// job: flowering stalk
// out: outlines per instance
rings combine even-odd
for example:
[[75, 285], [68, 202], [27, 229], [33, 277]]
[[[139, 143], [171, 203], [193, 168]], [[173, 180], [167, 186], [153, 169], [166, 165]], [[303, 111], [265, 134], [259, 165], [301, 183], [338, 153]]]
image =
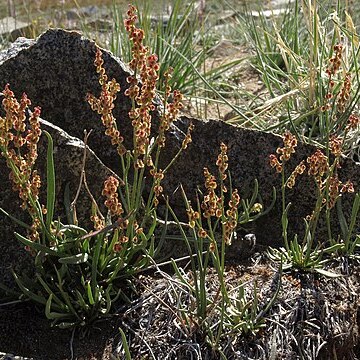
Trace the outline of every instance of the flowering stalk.
[[[134, 151], [133, 151], [135, 170], [134, 171], [134, 184], [138, 184], [138, 191], [132, 193], [133, 195], [141, 193], [141, 190], [145, 166], [150, 167], [150, 173], [154, 179], [154, 185], [151, 189], [146, 208], [146, 212], [153, 206], [157, 206], [159, 197], [162, 193], [161, 181], [168, 168], [172, 165], [180, 153], [176, 155], [169, 165], [163, 170], [158, 168], [159, 157], [161, 149], [165, 147], [165, 143], [166, 139], [165, 134], [176, 119], [182, 106], [182, 95], [179, 91], [175, 90], [171, 93], [170, 81], [172, 69], [167, 70], [164, 75], [165, 85], [165, 91], [163, 103], [163, 111], [160, 117], [158, 133], [154, 142], [150, 142], [152, 118], [152, 113], [155, 109], [154, 102], [160, 67], [158, 62], [157, 56], [149, 53], [149, 48], [144, 45], [145, 34], [143, 30], [136, 27], [137, 15], [137, 9], [133, 6], [129, 6], [127, 17], [124, 22], [126, 30], [132, 43], [132, 61], [128, 64], [134, 73], [127, 78], [130, 87], [124, 93], [131, 99], [132, 105], [132, 109], [129, 114], [134, 130]], [[156, 152], [154, 158], [152, 156], [153, 151], [156, 146]], [[138, 203], [139, 199], [133, 198], [133, 202]], [[167, 101], [172, 94], [172, 102]], [[139, 85], [138, 78], [141, 80]]]
[[[136, 194], [141, 194], [141, 190], [144, 173], [144, 169], [146, 164], [152, 165], [152, 161], [149, 148], [150, 142], [152, 115], [150, 113], [156, 109], [153, 103], [155, 97], [158, 78], [158, 72], [160, 68], [156, 54], [149, 54], [149, 50], [143, 43], [145, 36], [144, 31], [135, 26], [137, 18], [135, 6], [129, 6], [127, 17], [124, 22], [126, 30], [132, 43], [132, 59], [129, 65], [135, 74], [128, 76], [127, 81], [130, 87], [125, 91], [125, 95], [131, 99], [132, 104], [132, 108], [129, 114], [134, 131], [133, 139], [134, 147], [133, 153], [134, 159], [134, 181], [135, 191], [132, 192], [132, 205], [139, 204], [140, 199]], [[139, 88], [137, 75], [142, 82]], [[157, 187], [158, 191], [161, 188]]]
[[[354, 190], [351, 182], [347, 181], [344, 185], [338, 178], [337, 173], [337, 169], [341, 167], [341, 156], [344, 151], [348, 135], [351, 131], [355, 131], [359, 124], [359, 116], [353, 112], [346, 118], [344, 116], [348, 108], [352, 93], [352, 78], [350, 72], [346, 72], [341, 80], [341, 87], [338, 93], [334, 92], [335, 76], [340, 72], [342, 64], [345, 68], [343, 57], [344, 45], [340, 43], [334, 46], [334, 54], [329, 60], [329, 64], [326, 70], [328, 77], [328, 90], [326, 96], [326, 104], [322, 106], [322, 111], [326, 117], [327, 134], [331, 134], [326, 139], [326, 157], [334, 156], [334, 160], [331, 166], [328, 166], [327, 176], [322, 185], [318, 183], [318, 187], [324, 190], [324, 196], [326, 204], [326, 219], [329, 239], [332, 243], [332, 236], [330, 222], [330, 211], [334, 206], [338, 198], [345, 192], [353, 192]], [[340, 117], [347, 119], [345, 123], [336, 122]]]
[[[115, 80], [108, 81], [104, 67], [104, 63], [100, 49], [96, 51], [95, 65], [101, 87], [101, 92], [98, 98], [91, 94], [87, 94], [87, 99], [93, 110], [100, 114], [102, 122], [105, 127], [105, 134], [111, 138], [112, 145], [116, 146], [121, 159], [122, 173], [118, 180], [111, 176], [104, 184], [103, 194], [107, 199], [104, 203], [108, 210], [108, 221], [112, 221], [117, 226], [109, 228], [104, 222], [105, 217], [101, 216], [96, 205], [92, 218], [95, 230], [94, 236], [113, 229], [112, 251], [125, 260], [114, 271], [110, 279], [114, 279], [119, 271], [133, 272], [137, 269], [135, 265], [130, 270], [130, 265], [132, 261], [138, 262], [145, 266], [148, 259], [143, 259], [145, 250], [152, 239], [154, 230], [157, 222], [156, 215], [156, 209], [163, 191], [162, 182], [166, 171], [173, 161], [163, 170], [158, 166], [160, 151], [165, 147], [166, 139], [166, 133], [177, 117], [182, 106], [182, 94], [175, 90], [171, 93], [169, 82], [171, 71], [167, 72], [165, 76], [165, 94], [163, 110], [159, 120], [159, 127], [157, 136], [152, 140], [152, 117], [155, 110], [155, 104], [156, 89], [159, 77], [159, 66], [157, 56], [149, 53], [149, 48], [144, 45], [145, 35], [144, 31], [136, 27], [137, 11], [135, 7], [130, 5], [124, 22], [125, 28], [132, 43], [132, 61], [128, 64], [133, 73], [126, 78], [129, 85], [125, 92], [131, 101], [131, 109], [128, 114], [133, 128], [133, 149], [126, 150], [123, 144], [123, 138], [117, 128], [116, 122], [112, 113], [117, 92], [121, 91], [120, 86]], [[143, 191], [147, 178], [151, 181], [150, 192], [145, 203], [143, 197]], [[185, 146], [192, 140], [188, 133], [184, 141]], [[126, 218], [126, 226], [122, 227], [118, 224], [123, 224]], [[124, 262], [128, 264], [127, 269], [123, 268]], [[173, 101], [168, 101], [172, 94]], [[148, 173], [149, 177], [144, 176]]]
[[270, 166], [276, 169], [276, 173], [281, 173], [282, 211], [283, 217], [282, 221], [283, 229], [282, 234], [286, 250], [289, 251], [290, 250], [287, 236], [287, 212], [288, 206], [286, 206], [286, 187], [292, 188], [294, 185], [296, 176], [304, 171], [303, 164], [293, 172], [289, 179], [285, 182], [285, 170], [284, 165], [290, 158], [293, 153], [295, 153], [295, 149], [297, 146], [297, 138], [288, 131], [284, 134], [283, 139], [284, 147], [282, 148], [278, 147], [276, 151], [279, 157], [273, 154], [269, 155], [270, 162]]
[[[0, 117], [0, 150], [1, 154], [5, 159], [10, 171], [9, 177], [12, 182], [14, 191], [18, 192], [21, 202], [21, 208], [28, 211], [32, 219], [32, 224], [29, 233], [29, 240], [36, 241], [40, 240], [39, 228], [44, 228], [43, 220], [43, 216], [46, 212], [45, 208], [39, 204], [38, 198], [41, 181], [39, 174], [33, 168], [37, 158], [37, 146], [41, 133], [39, 119], [41, 111], [39, 107], [35, 107], [28, 120], [28, 126], [26, 123], [27, 116], [26, 115], [31, 102], [24, 93], [19, 103], [7, 83], [2, 94], [4, 97], [2, 103], [5, 113], [5, 117]], [[27, 246], [26, 250], [31, 250]]]

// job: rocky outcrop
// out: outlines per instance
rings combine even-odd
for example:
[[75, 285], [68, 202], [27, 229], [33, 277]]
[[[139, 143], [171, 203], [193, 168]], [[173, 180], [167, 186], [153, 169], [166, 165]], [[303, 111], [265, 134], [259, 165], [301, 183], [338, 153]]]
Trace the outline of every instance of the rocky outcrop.
[[[0, 54], [0, 89], [8, 82], [18, 97], [25, 91], [34, 104], [42, 106], [42, 116], [57, 128], [54, 134], [64, 134], [54, 138], [59, 150], [56, 154], [58, 170], [58, 184], [59, 198], [63, 197], [62, 192], [66, 182], [78, 180], [80, 168], [68, 158], [79, 160], [82, 156], [81, 144], [80, 140], [69, 140], [68, 135], [73, 139], [82, 139], [84, 129], [94, 129], [87, 145], [97, 155], [87, 162], [87, 171], [99, 172], [92, 180], [88, 174], [88, 182], [96, 187], [95, 194], [99, 194], [100, 179], [111, 170], [117, 172], [118, 168], [118, 159], [115, 150], [103, 133], [103, 128], [98, 116], [90, 108], [84, 98], [88, 92], [98, 94], [100, 90], [97, 75], [93, 64], [96, 47], [95, 43], [83, 37], [79, 33], [56, 30], [49, 30], [36, 40], [20, 39], [7, 50]], [[260, 199], [264, 204], [265, 209], [271, 204], [273, 187], [280, 191], [280, 178], [269, 165], [268, 156], [282, 145], [282, 139], [275, 135], [232, 126], [223, 122], [212, 120], [206, 121], [181, 117], [172, 128], [168, 135], [167, 148], [164, 152], [161, 160], [164, 165], [170, 161], [180, 146], [188, 125], [194, 122], [193, 142], [167, 174], [164, 180], [164, 187], [175, 210], [180, 213], [185, 208], [177, 187], [182, 183], [190, 198], [194, 197], [195, 189], [203, 184], [203, 167], [207, 166], [214, 172], [220, 142], [228, 144], [229, 165], [232, 175], [233, 186], [239, 188], [242, 197], [250, 196], [254, 185], [254, 180], [258, 178]], [[132, 138], [132, 128], [127, 114], [130, 108], [129, 99], [123, 95], [127, 85], [128, 68], [119, 59], [104, 51], [105, 68], [110, 78], [116, 78], [123, 90], [116, 100], [114, 114], [126, 141]], [[310, 213], [315, 202], [313, 183], [304, 175], [294, 190], [288, 192], [292, 205], [289, 215], [289, 227], [292, 232], [301, 232], [303, 228], [303, 218]], [[259, 243], [265, 245], [277, 245], [281, 243], [281, 208], [279, 198], [274, 208], [251, 228], [243, 230], [255, 232]], [[355, 188], [359, 186], [360, 167], [346, 158], [340, 170], [340, 177], [345, 180], [349, 178], [353, 180]], [[290, 172], [303, 159], [314, 151], [314, 147], [300, 143], [289, 165]], [[14, 264], [4, 243], [11, 237], [10, 232], [1, 231], [6, 236], [0, 241], [1, 262], [7, 266]], [[14, 200], [14, 195], [5, 190], [0, 194], [0, 205], [5, 207]], [[349, 212], [352, 196], [344, 196], [343, 203], [345, 211]], [[1, 183], [7, 185], [2, 170], [0, 176]], [[156, 125], [156, 113], [153, 121]], [[1, 216], [1, 225], [5, 222]]]

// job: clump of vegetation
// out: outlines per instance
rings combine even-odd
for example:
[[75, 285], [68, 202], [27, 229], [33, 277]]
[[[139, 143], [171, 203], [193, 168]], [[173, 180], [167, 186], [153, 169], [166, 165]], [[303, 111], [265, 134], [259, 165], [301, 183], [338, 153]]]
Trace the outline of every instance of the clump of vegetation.
[[[194, 210], [183, 189], [183, 196], [187, 212], [189, 233], [185, 230], [174, 211], [170, 208], [171, 213], [175, 219], [190, 254], [195, 253], [190, 259], [191, 265], [191, 273], [187, 274], [173, 261], [174, 270], [182, 285], [187, 289], [194, 305], [185, 311], [186, 307], [185, 301], [179, 304], [180, 317], [188, 331], [202, 335], [213, 350], [221, 353], [223, 347], [220, 343], [229, 338], [234, 340], [241, 335], [255, 334], [264, 327], [264, 314], [271, 306], [276, 296], [271, 299], [266, 305], [260, 305], [255, 286], [252, 301], [248, 300], [242, 283], [238, 289], [229, 289], [226, 282], [225, 254], [227, 248], [232, 242], [243, 241], [237, 238], [237, 229], [240, 224], [245, 224], [253, 221], [263, 214], [261, 204], [255, 202], [257, 197], [257, 185], [250, 201], [246, 199], [241, 199], [237, 189], [232, 188], [228, 166], [227, 146], [221, 142], [220, 151], [216, 163], [218, 170], [218, 177], [211, 174], [208, 168], [204, 168], [205, 188], [206, 193], [198, 195], [196, 210]], [[211, 268], [215, 269], [216, 277], [212, 279], [212, 284], [216, 278], [217, 290], [214, 295], [209, 284], [209, 276]]]
[[[27, 297], [45, 306], [45, 315], [60, 327], [70, 327], [89, 324], [100, 316], [108, 314], [114, 301], [121, 297], [125, 299], [131, 276], [140, 270], [146, 269], [155, 253], [154, 232], [157, 225], [156, 209], [163, 190], [161, 184], [168, 168], [160, 169], [158, 163], [160, 152], [165, 146], [165, 135], [181, 108], [182, 94], [178, 91], [171, 92], [170, 86], [166, 85], [166, 97], [157, 136], [152, 142], [150, 136], [152, 116], [151, 112], [155, 110], [154, 100], [158, 78], [159, 66], [156, 55], [149, 53], [149, 49], [143, 45], [144, 31], [135, 26], [136, 9], [130, 6], [125, 24], [133, 45], [131, 67], [134, 74], [128, 77], [129, 88], [124, 93], [131, 99], [132, 107], [129, 115], [134, 131], [133, 150], [126, 149], [112, 113], [117, 93], [121, 90], [115, 79], [109, 81], [105, 72], [101, 51], [97, 49], [95, 63], [101, 87], [100, 97], [88, 94], [87, 99], [93, 110], [100, 113], [106, 136], [111, 137], [111, 144], [117, 148], [122, 171], [118, 177], [112, 176], [105, 181], [102, 193], [107, 214], [103, 215], [93, 197], [91, 220], [94, 225], [94, 231], [89, 232], [78, 223], [75, 213], [71, 224], [64, 224], [54, 219], [55, 185], [52, 140], [48, 133], [47, 186], [47, 200], [46, 207], [39, 203], [38, 195], [41, 182], [40, 176], [34, 168], [37, 152], [37, 145], [41, 132], [39, 123], [40, 109], [36, 108], [26, 124], [26, 112], [30, 103], [25, 94], [19, 103], [7, 85], [4, 91], [3, 105], [6, 115], [1, 120], [1, 152], [7, 161], [14, 187], [23, 201], [22, 208], [28, 211], [33, 221], [26, 237], [16, 233], [16, 236], [34, 257], [36, 272], [34, 280], [14, 274], [16, 282]], [[150, 181], [151, 194], [144, 200], [143, 191], [146, 181]], [[191, 140], [190, 131], [184, 140], [183, 149]], [[146, 168], [151, 176], [145, 177]], [[172, 102], [167, 101], [171, 94]]]
[[335, 132], [346, 140], [343, 147], [345, 154], [358, 152], [358, 147], [352, 141], [355, 135], [349, 137], [345, 136], [349, 116], [353, 115], [358, 116], [359, 85], [358, 70], [359, 39], [354, 22], [356, 18], [356, 11], [350, 11], [357, 6], [339, 1], [307, 2], [296, 0], [294, 4], [289, 5], [285, 13], [276, 17], [268, 17], [260, 10], [257, 20], [249, 14], [246, 18], [239, 18], [239, 30], [244, 31], [253, 46], [255, 53], [252, 63], [260, 74], [270, 97], [264, 104], [259, 104], [254, 115], [256, 120], [267, 120], [262, 123], [265, 130], [282, 133], [289, 128], [299, 139], [326, 146], [330, 134]]
[[[338, 178], [337, 170], [340, 166], [340, 160], [344, 139], [332, 136], [329, 142], [330, 151], [333, 156], [333, 162], [319, 149], [298, 164], [286, 180], [285, 173], [285, 165], [295, 151], [297, 144], [296, 137], [289, 132], [284, 134], [284, 147], [276, 149], [278, 156], [270, 154], [270, 164], [281, 175], [282, 183], [282, 208], [283, 214], [282, 219], [283, 237], [285, 248], [280, 250], [270, 249], [271, 258], [285, 262], [284, 268], [294, 267], [306, 271], [314, 270], [330, 276], [334, 275], [323, 270], [324, 263], [323, 254], [342, 253], [353, 256], [360, 239], [353, 232], [359, 210], [359, 193], [355, 197], [349, 227], [342, 213], [339, 219], [343, 232], [341, 240], [333, 236], [331, 224], [330, 213], [344, 193], [354, 193], [353, 183], [349, 180], [343, 182]], [[292, 204], [286, 204], [286, 188], [292, 189], [295, 185], [297, 177], [303, 174], [306, 170], [309, 176], [314, 178], [316, 189], [316, 203], [313, 212], [305, 218], [305, 229], [303, 241], [299, 243], [296, 234], [293, 240], [289, 241], [287, 232], [288, 224], [288, 213]], [[320, 215], [325, 210], [328, 235], [328, 244], [315, 242], [317, 227]], [[359, 125], [349, 118], [348, 128]]]

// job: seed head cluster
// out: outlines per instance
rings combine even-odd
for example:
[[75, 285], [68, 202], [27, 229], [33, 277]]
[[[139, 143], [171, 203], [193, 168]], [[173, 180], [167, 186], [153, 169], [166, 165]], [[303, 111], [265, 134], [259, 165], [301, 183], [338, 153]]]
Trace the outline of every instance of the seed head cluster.
[[187, 133], [184, 138], [182, 142], [182, 149], [186, 149], [188, 146], [192, 141], [191, 132], [193, 131], [194, 127], [193, 123], [190, 123], [190, 124], [187, 130]]
[[[153, 101], [156, 95], [156, 87], [158, 79], [158, 73], [160, 68], [156, 54], [149, 54], [149, 48], [143, 45], [143, 41], [145, 37], [143, 29], [138, 29], [135, 25], [137, 18], [137, 9], [133, 6], [129, 6], [127, 17], [124, 22], [126, 30], [132, 43], [132, 59], [129, 65], [135, 74], [128, 77], [129, 88], [125, 91], [125, 95], [130, 97], [133, 102], [133, 107], [129, 114], [134, 131], [134, 153], [137, 158], [135, 166], [138, 168], [144, 167], [146, 162], [145, 156], [150, 142], [151, 126], [151, 122], [152, 118], [151, 113], [155, 108]], [[141, 88], [138, 84], [137, 76], [139, 76], [141, 81]]]
[[332, 135], [329, 140], [329, 147], [331, 152], [335, 157], [339, 158], [341, 155], [342, 154], [343, 138], [339, 136], [333, 135]]
[[329, 199], [327, 203], [327, 207], [330, 209], [334, 207], [338, 198], [340, 194], [348, 192], [348, 193], [352, 193], [354, 192], [354, 188], [352, 182], [348, 181], [344, 184], [339, 180], [337, 174], [335, 174], [329, 178]]
[[337, 99], [337, 109], [339, 113], [344, 113], [346, 109], [346, 105], [348, 104], [350, 98], [351, 92], [351, 76], [348, 72], [343, 80], [343, 84]]
[[306, 166], [304, 160], [302, 160], [296, 167], [295, 169], [290, 176], [286, 184], [289, 189], [293, 188], [295, 184], [297, 176], [303, 174], [306, 169]]
[[320, 149], [317, 149], [314, 154], [313, 154], [307, 158], [308, 168], [308, 174], [314, 177], [319, 186], [321, 186], [323, 177], [327, 172], [329, 168], [328, 157], [325, 155], [323, 153]]
[[223, 233], [223, 240], [227, 245], [231, 245], [231, 242], [232, 236], [237, 226], [238, 220], [238, 209], [240, 202], [240, 197], [236, 188], [232, 193], [231, 198], [229, 202], [229, 207], [227, 211], [226, 209], [226, 218], [223, 224], [224, 228]]
[[329, 64], [327, 69], [326, 70], [327, 75], [330, 77], [334, 76], [337, 73], [341, 66], [342, 60], [343, 44], [339, 43], [334, 45], [333, 49], [334, 51], [333, 55], [329, 60]]
[[[0, 152], [5, 159], [10, 170], [9, 177], [13, 185], [13, 190], [19, 193], [19, 197], [22, 201], [21, 208], [28, 211], [33, 220], [29, 236], [29, 239], [34, 241], [39, 239], [38, 229], [40, 225], [35, 204], [38, 199], [39, 191], [41, 184], [41, 180], [37, 171], [33, 169], [36, 160], [38, 156], [37, 150], [37, 146], [41, 133], [39, 118], [41, 111], [40, 107], [35, 107], [28, 119], [28, 125], [26, 121], [28, 110], [31, 102], [24, 93], [19, 102], [7, 83], [2, 93], [3, 95], [2, 106], [5, 112], [5, 116], [0, 118]], [[42, 212], [46, 214], [46, 209], [42, 206]]]
[[[231, 245], [232, 237], [238, 223], [238, 209], [240, 205], [240, 197], [237, 189], [233, 190], [230, 197], [227, 208], [226, 208], [223, 188], [219, 197], [216, 192], [220, 190], [215, 176], [211, 174], [209, 170], [205, 166], [204, 171], [206, 193], [200, 205], [199, 211], [195, 211], [190, 205], [187, 210], [188, 220], [190, 228], [197, 228], [197, 234], [199, 238], [208, 238], [210, 241], [209, 250], [214, 252], [216, 245], [214, 239], [210, 237], [207, 231], [203, 228], [202, 224], [199, 220], [202, 216], [209, 221], [213, 216], [218, 221], [219, 219], [222, 226], [222, 241], [227, 245]], [[219, 170], [219, 174], [223, 181], [226, 179], [225, 173], [228, 167], [228, 163], [227, 146], [223, 143], [220, 144], [220, 152], [218, 156], [216, 164]], [[202, 209], [202, 215], [200, 212]]]
[[150, 170], [150, 174], [153, 176], [154, 180], [153, 190], [155, 195], [154, 198], [154, 206], [156, 206], [159, 204], [159, 200], [158, 199], [163, 192], [163, 188], [160, 184], [164, 177], [164, 173], [163, 170], [159, 169], [161, 170], [157, 171], [154, 168]]
[[118, 241], [114, 244], [113, 249], [113, 250], [115, 253], [119, 253], [122, 249], [123, 248], [123, 244], [127, 243], [129, 240], [129, 238], [125, 235], [120, 235]]
[[203, 211], [203, 215], [206, 219], [214, 216], [218, 218], [222, 217], [223, 210], [222, 203], [222, 199], [218, 197], [215, 191], [217, 187], [216, 177], [209, 172], [208, 168], [204, 168], [205, 186], [207, 192], [202, 202], [201, 207]]
[[270, 160], [270, 163], [271, 167], [275, 168], [278, 173], [281, 173], [283, 168], [283, 164], [290, 159], [291, 155], [291, 154], [295, 153], [295, 149], [297, 145], [297, 140], [295, 136], [293, 135], [288, 131], [283, 135], [283, 139], [284, 147], [282, 148], [278, 147], [276, 151], [276, 152], [279, 156], [279, 159], [276, 155], [272, 154], [269, 156]]
[[228, 168], [228, 163], [227, 146], [223, 143], [221, 143], [220, 147], [221, 151], [217, 158], [216, 165], [217, 165], [222, 178], [222, 180], [225, 180], [227, 178], [226, 171]]
[[159, 146], [164, 148], [165, 144], [165, 132], [169, 130], [171, 124], [176, 120], [178, 115], [180, 111], [183, 106], [182, 102], [183, 96], [181, 92], [175, 89], [172, 94], [172, 102], [167, 102], [171, 94], [171, 88], [169, 82], [171, 78], [171, 74], [173, 70], [170, 68], [164, 73], [165, 85], [165, 92], [164, 97], [165, 101], [164, 106], [165, 104], [164, 112], [160, 119], [159, 134], [157, 140]]
[[346, 132], [357, 129], [360, 123], [360, 116], [357, 114], [353, 113], [349, 116], [346, 128]]
[[[127, 228], [129, 225], [129, 220], [120, 217], [117, 221], [118, 228], [114, 231], [118, 231], [121, 233], [118, 235], [118, 239], [114, 246], [113, 245], [113, 250], [115, 253], [119, 253], [123, 248], [123, 244], [127, 243], [129, 241], [129, 237], [124, 234], [124, 232]], [[137, 233], [138, 231], [138, 225], [136, 221], [134, 221], [133, 226]], [[136, 240], [136, 236], [132, 238], [135, 243]]]
[[[334, 169], [331, 168], [329, 164], [329, 159], [319, 148], [311, 155], [307, 157], [306, 162], [303, 160], [299, 163], [286, 181], [286, 186], [289, 188], [293, 188], [295, 184], [297, 176], [303, 174], [307, 168], [308, 175], [313, 176], [321, 193], [328, 190], [328, 196], [323, 198], [323, 202], [329, 209], [333, 208], [337, 200], [341, 194], [346, 192], [350, 193], [355, 191], [352, 182], [348, 181], [346, 183], [342, 183], [339, 179], [336, 170], [339, 166], [339, 159], [342, 153], [343, 138], [338, 136], [332, 135], [329, 140], [329, 148], [331, 153], [335, 156]], [[276, 153], [280, 154], [281, 163], [275, 155], [270, 155], [270, 166], [276, 168], [277, 172], [283, 172], [283, 164], [286, 159], [289, 159], [291, 153], [293, 153], [296, 145], [296, 139], [288, 132], [284, 137], [284, 148], [278, 148]], [[311, 220], [313, 215], [307, 217], [308, 220]]]
[[187, 208], [187, 213], [188, 217], [189, 225], [191, 228], [195, 228], [196, 222], [199, 218], [200, 220], [200, 213], [198, 211], [194, 211], [192, 207], [190, 205], [188, 209]]
[[115, 176], [110, 176], [104, 183], [104, 187], [102, 191], [102, 195], [106, 197], [105, 205], [109, 211], [111, 216], [118, 216], [120, 217], [123, 213], [124, 211], [122, 207], [121, 203], [118, 198], [118, 194], [119, 180], [114, 177]]
[[[335, 84], [334, 77], [338, 72], [341, 66], [342, 62], [343, 44], [339, 43], [340, 44], [335, 44], [333, 49], [334, 51], [333, 56], [329, 59], [329, 63], [327, 69], [325, 71], [329, 78], [329, 88], [327, 93], [325, 96], [325, 104], [321, 107], [321, 111], [325, 112], [329, 110], [331, 106], [330, 100], [334, 97], [333, 92]], [[340, 105], [339, 111], [343, 109], [347, 100], [344, 98], [350, 93], [351, 83], [351, 79], [350, 75], [345, 77], [341, 93], [343, 94], [339, 98], [338, 105]]]
[[120, 90], [120, 86], [114, 78], [109, 82], [103, 66], [104, 63], [101, 50], [97, 48], [94, 64], [96, 66], [96, 70], [99, 75], [99, 83], [101, 86], [101, 92], [99, 98], [97, 98], [91, 94], [87, 94], [87, 100], [93, 111], [96, 111], [101, 117], [102, 122], [105, 127], [105, 134], [110, 137], [112, 145], [116, 145], [118, 154], [122, 156], [127, 152], [123, 144], [124, 139], [117, 128], [116, 121], [112, 113], [117, 94]]
[[95, 230], [100, 230], [104, 228], [105, 226], [105, 219], [97, 214], [90, 216], [90, 220], [94, 223], [93, 224]]

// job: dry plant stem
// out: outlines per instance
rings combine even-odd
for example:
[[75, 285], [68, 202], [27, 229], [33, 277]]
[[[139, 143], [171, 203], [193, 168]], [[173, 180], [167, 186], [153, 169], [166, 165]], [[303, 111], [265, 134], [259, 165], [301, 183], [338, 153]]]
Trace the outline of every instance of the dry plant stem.
[[107, 226], [99, 230], [91, 232], [81, 237], [80, 240], [84, 240], [101, 234], [105, 234], [119, 227], [119, 224], [127, 220], [132, 216], [135, 211], [136, 210], [133, 210], [129, 213], [125, 216], [126, 217], [121, 218], [113, 224]]
[[81, 188], [85, 175], [86, 158], [87, 152], [87, 142], [90, 135], [92, 131], [92, 128], [88, 134], [85, 128], [84, 133], [84, 150], [81, 168], [81, 172], [79, 184], [75, 197], [70, 206], [70, 210], [75, 213], [75, 208], [77, 200], [80, 194]]
[[105, 220], [104, 216], [102, 215], [100, 211], [98, 211], [99, 209], [95, 199], [92, 194], [89, 187], [87, 182], [86, 173], [84, 173], [83, 182], [86, 190], [91, 200], [95, 207], [95, 211], [99, 214], [101, 219], [104, 220]]
[[[180, 324], [182, 323], [182, 319], [178, 316], [177, 309], [177, 308], [171, 306], [165, 302], [153, 291], [140, 280], [139, 279], [140, 284], [153, 296], [163, 305], [170, 310], [171, 313], [176, 317]], [[187, 331], [186, 327], [184, 327], [184, 330]]]
[[123, 326], [127, 328], [127, 330], [128, 330], [136, 336], [140, 338], [141, 342], [143, 342], [144, 343], [146, 347], [149, 351], [151, 355], [153, 360], [156, 360], [156, 358], [150, 346], [146, 340], [132, 329], [130, 326], [124, 323], [123, 322]]
[[[137, 273], [145, 272], [146, 271], [155, 269], [160, 272], [160, 267], [170, 265], [174, 262], [177, 263], [183, 262], [185, 260], [190, 260], [188, 259], [199, 257], [199, 255], [197, 254], [191, 254], [193, 255], [189, 255], [182, 257], [178, 258], [169, 260], [169, 261], [162, 262], [158, 264], [151, 258], [149, 258], [153, 265], [150, 265], [148, 268], [139, 270]], [[206, 255], [208, 252], [209, 251], [204, 251], [200, 254], [202, 255]]]

